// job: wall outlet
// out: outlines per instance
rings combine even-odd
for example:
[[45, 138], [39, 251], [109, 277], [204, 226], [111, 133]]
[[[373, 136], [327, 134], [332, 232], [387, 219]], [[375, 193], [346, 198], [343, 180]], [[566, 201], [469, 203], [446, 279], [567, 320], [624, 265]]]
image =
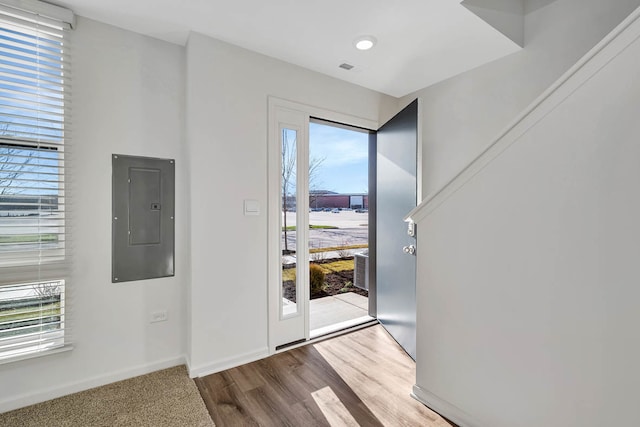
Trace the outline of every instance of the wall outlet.
[[168, 314], [167, 310], [161, 310], [153, 312], [152, 311], [150, 318], [150, 323], [162, 322], [168, 320]]

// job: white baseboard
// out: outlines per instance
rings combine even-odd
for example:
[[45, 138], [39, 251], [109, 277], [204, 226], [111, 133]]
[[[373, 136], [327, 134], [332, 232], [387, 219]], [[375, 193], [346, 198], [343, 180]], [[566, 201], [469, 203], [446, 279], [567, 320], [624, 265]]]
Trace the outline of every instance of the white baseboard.
[[0, 413], [17, 409], [67, 395], [142, 375], [176, 366], [185, 364], [185, 360], [184, 356], [181, 356], [141, 365], [110, 373], [93, 377], [79, 381], [73, 382], [39, 391], [32, 393], [23, 394], [0, 401]]
[[215, 373], [259, 360], [269, 356], [269, 351], [268, 347], [264, 347], [264, 348], [215, 362], [203, 364], [196, 366], [187, 365], [188, 370], [191, 378], [201, 377]]
[[473, 417], [464, 411], [454, 405], [417, 385], [414, 385], [411, 396], [415, 399], [434, 411], [452, 421], [461, 427], [480, 427], [480, 423], [473, 419]]

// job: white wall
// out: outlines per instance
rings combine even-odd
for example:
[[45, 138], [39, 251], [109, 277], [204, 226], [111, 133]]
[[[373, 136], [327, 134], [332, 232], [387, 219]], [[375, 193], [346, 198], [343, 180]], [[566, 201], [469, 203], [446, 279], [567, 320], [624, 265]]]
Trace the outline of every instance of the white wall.
[[417, 97], [423, 98], [423, 196], [438, 190], [492, 142], [507, 125], [538, 96], [640, 4], [640, 0], [527, 0], [525, 4], [527, 13], [525, 17], [525, 47], [521, 51], [417, 92], [404, 98], [401, 103], [406, 104]]
[[637, 267], [640, 250], [640, 167], [640, 122], [636, 114], [640, 109], [640, 20], [584, 68], [541, 108], [504, 140], [515, 141], [476, 174], [470, 173], [459, 189], [450, 189], [429, 215], [419, 222], [417, 391], [437, 405], [466, 417], [468, 422], [483, 426], [579, 426], [636, 425], [640, 351], [639, 328], [640, 272]]
[[[197, 34], [192, 34], [187, 45], [186, 132], [189, 149], [189, 177], [192, 199], [190, 224], [193, 237], [191, 243], [192, 278], [189, 327], [191, 333], [190, 368], [193, 375], [219, 370], [266, 354], [268, 345], [267, 312], [267, 99], [269, 95], [377, 121], [379, 116], [388, 117], [395, 110], [396, 100], [366, 89], [331, 78]], [[261, 206], [261, 216], [243, 216], [243, 199], [257, 199]]]
[[[193, 33], [187, 49], [80, 17], [73, 38], [73, 140], [70, 149], [73, 162], [68, 177], [73, 203], [72, 226], [74, 266], [69, 285], [70, 317], [75, 348], [69, 352], [0, 365], [0, 384], [12, 384], [0, 389], [0, 412], [117, 380], [182, 363], [186, 355], [192, 369], [214, 370], [267, 354], [267, 215], [267, 95], [273, 95], [326, 109], [378, 121], [379, 116], [388, 117], [394, 114], [398, 100]], [[115, 284], [111, 284], [111, 157], [115, 153], [176, 159], [176, 277]], [[259, 199], [263, 213], [257, 217], [243, 217], [242, 208], [244, 198]], [[170, 319], [166, 322], [149, 324], [150, 312], [166, 308]]]
[[[73, 210], [69, 221], [72, 226], [73, 270], [69, 283], [69, 298], [75, 350], [69, 352], [0, 366], [0, 411], [180, 363], [185, 350], [185, 298], [187, 262], [186, 254], [187, 238], [185, 225], [188, 217], [182, 131], [184, 103], [183, 48], [79, 17], [77, 28], [73, 34], [73, 137], [71, 149], [72, 168], [67, 172], [73, 200]], [[151, 156], [176, 159], [176, 277], [115, 284], [111, 283], [111, 153]], [[168, 309], [168, 322], [149, 324], [149, 313], [158, 309]]]
[[[70, 175], [74, 191], [74, 270], [71, 277], [75, 350], [71, 352], [0, 366], [0, 383], [13, 386], [0, 388], [0, 411], [58, 395], [179, 363], [186, 352], [193, 373], [217, 370], [265, 354], [267, 346], [266, 181], [267, 95], [383, 122], [396, 112], [397, 100], [193, 33], [186, 49], [82, 18], [74, 35], [74, 112], [73, 157], [75, 163]], [[638, 4], [640, 0], [618, 0], [611, 2], [564, 0], [528, 0], [526, 21], [526, 48], [521, 52], [416, 93], [424, 100], [424, 194], [438, 188], [487, 145], [512, 118]], [[115, 153], [176, 158], [177, 186], [176, 277], [114, 285], [110, 281], [111, 174], [110, 154]], [[257, 199], [263, 208], [260, 217], [242, 216], [243, 199]], [[150, 311], [168, 309], [169, 322], [148, 324]]]

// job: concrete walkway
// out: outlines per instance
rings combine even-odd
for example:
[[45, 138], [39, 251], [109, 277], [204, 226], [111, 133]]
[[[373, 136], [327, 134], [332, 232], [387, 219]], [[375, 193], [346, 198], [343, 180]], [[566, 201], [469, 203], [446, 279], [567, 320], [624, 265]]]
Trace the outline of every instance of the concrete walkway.
[[330, 332], [345, 327], [345, 323], [352, 323], [357, 320], [355, 324], [374, 319], [368, 316], [368, 298], [352, 292], [310, 300], [310, 315], [309, 313], [311, 336], [318, 336]]

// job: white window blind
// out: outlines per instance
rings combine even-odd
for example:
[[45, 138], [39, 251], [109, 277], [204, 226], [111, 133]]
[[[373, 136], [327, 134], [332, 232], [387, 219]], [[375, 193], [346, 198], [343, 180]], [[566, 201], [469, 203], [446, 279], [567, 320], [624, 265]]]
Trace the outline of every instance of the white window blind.
[[0, 360], [64, 346], [69, 340], [67, 324], [68, 305], [66, 299], [68, 246], [67, 223], [69, 202], [65, 187], [65, 155], [68, 151], [70, 139], [70, 60], [67, 34], [72, 23], [59, 19], [71, 15], [66, 11], [41, 2], [0, 0]]

